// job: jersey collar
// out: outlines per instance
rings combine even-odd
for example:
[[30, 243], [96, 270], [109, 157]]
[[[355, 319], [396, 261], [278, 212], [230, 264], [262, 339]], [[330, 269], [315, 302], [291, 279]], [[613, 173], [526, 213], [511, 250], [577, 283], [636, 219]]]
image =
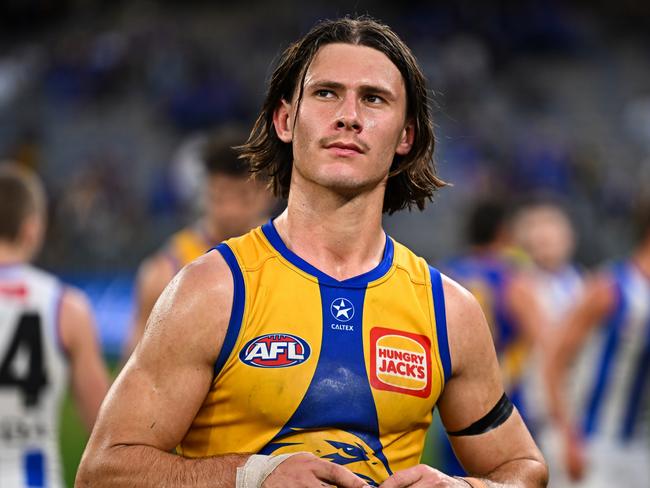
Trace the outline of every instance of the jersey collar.
[[386, 242], [382, 258], [379, 264], [371, 270], [360, 275], [340, 281], [332, 277], [313, 266], [289, 249], [283, 242], [274, 225], [272, 220], [270, 220], [262, 226], [262, 232], [276, 251], [291, 264], [304, 272], [309, 274], [317, 278], [319, 283], [338, 287], [351, 287], [355, 288], [366, 287], [368, 283], [379, 279], [385, 275], [390, 269], [393, 263], [394, 249], [394, 245], [392, 239], [386, 234]]

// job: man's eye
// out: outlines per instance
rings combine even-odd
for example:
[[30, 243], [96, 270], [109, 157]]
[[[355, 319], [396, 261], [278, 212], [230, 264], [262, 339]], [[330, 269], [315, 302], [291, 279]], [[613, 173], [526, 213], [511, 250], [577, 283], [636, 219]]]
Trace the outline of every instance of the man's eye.
[[322, 90], [317, 90], [315, 94], [316, 94], [317, 97], [328, 98], [330, 98], [334, 96], [334, 94], [331, 90], [321, 89]]
[[381, 96], [373, 95], [367, 95], [366, 98], [367, 101], [372, 104], [378, 104], [383, 102], [383, 98], [379, 97]]

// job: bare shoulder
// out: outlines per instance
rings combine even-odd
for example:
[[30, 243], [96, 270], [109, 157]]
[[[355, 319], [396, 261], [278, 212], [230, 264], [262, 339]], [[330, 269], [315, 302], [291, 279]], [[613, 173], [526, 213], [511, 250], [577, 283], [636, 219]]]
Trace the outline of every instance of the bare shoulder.
[[157, 289], [159, 293], [164, 287], [173, 277], [176, 271], [169, 257], [163, 251], [159, 251], [144, 259], [138, 268], [137, 277], [137, 284], [139, 289]]
[[505, 305], [513, 316], [519, 327], [533, 339], [536, 339], [539, 327], [546, 327], [538, 325], [540, 318], [544, 316], [538, 295], [538, 285], [530, 269], [524, 268], [513, 271], [504, 290], [504, 294]]
[[443, 287], [445, 298], [446, 312], [448, 319], [459, 315], [464, 317], [470, 314], [481, 313], [480, 305], [471, 292], [454, 280], [446, 275], [442, 275]]
[[591, 313], [597, 316], [602, 316], [610, 312], [616, 306], [617, 296], [616, 285], [612, 275], [605, 272], [598, 272], [591, 275], [586, 278], [581, 300], [577, 306], [587, 309], [589, 309]]
[[80, 289], [72, 286], [66, 285], [63, 290], [61, 301], [61, 314], [68, 316], [78, 317], [86, 314], [91, 313], [91, 308], [90, 301], [86, 293]]
[[214, 363], [219, 354], [228, 325], [233, 293], [233, 286], [230, 270], [219, 252], [210, 252], [184, 267], [169, 283], [154, 307], [143, 336], [107, 395], [89, 445], [91, 450], [101, 451], [100, 446], [119, 446], [130, 445], [151, 446], [168, 452], [182, 440], [202, 404], [214, 378]]
[[199, 352], [206, 361], [212, 362], [218, 354], [228, 326], [233, 296], [233, 281], [230, 269], [218, 251], [212, 251], [190, 263], [177, 273], [165, 289], [151, 312], [142, 343], [142, 348], [149, 351], [157, 349], [163, 352], [167, 350], [171, 353], [177, 345], [183, 344], [187, 351]]
[[615, 293], [615, 285], [614, 280], [611, 274], [604, 272], [597, 272], [588, 276], [585, 281], [585, 292], [591, 294], [594, 298], [611, 299]]
[[89, 298], [82, 290], [71, 286], [66, 286], [63, 290], [61, 298], [59, 317], [59, 330], [62, 346], [68, 353], [75, 342], [78, 336], [87, 334], [89, 330], [92, 331], [94, 324], [94, 318]]
[[523, 269], [513, 272], [511, 277], [508, 288], [515, 294], [521, 294], [532, 293], [532, 290], [534, 290], [536, 285], [535, 281], [529, 269]]
[[219, 305], [223, 302], [229, 302], [232, 298], [233, 288], [231, 270], [219, 252], [212, 251], [191, 262], [179, 271], [172, 280], [163, 296], [163, 302], [179, 304], [175, 302], [181, 300], [186, 303], [194, 306], [209, 305], [210, 303]]
[[450, 278], [443, 277], [447, 322], [447, 329], [452, 368], [451, 378], [446, 384], [438, 403], [443, 423], [448, 430], [460, 430], [480, 418], [495, 405], [503, 390], [491, 332], [479, 303], [469, 291]]
[[445, 297], [446, 315], [450, 352], [452, 356], [452, 367], [454, 372], [458, 372], [458, 367], [462, 364], [463, 358], [470, 357], [492, 347], [491, 334], [480, 305], [474, 296], [468, 290], [452, 279], [443, 275], [443, 288]]

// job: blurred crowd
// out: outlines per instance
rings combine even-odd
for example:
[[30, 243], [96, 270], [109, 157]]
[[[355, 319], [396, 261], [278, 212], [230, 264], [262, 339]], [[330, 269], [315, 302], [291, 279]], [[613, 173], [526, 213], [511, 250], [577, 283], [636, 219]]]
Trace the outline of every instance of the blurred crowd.
[[[513, 249], [537, 295], [575, 279], [575, 290], [541, 306], [559, 315], [549, 318], [549, 328], [558, 324], [583, 291], [582, 270], [628, 255], [635, 245], [633, 216], [650, 183], [650, 31], [642, 27], [650, 21], [650, 8], [624, 1], [615, 9], [606, 2], [570, 2], [531, 0], [515, 2], [414, 2], [407, 8], [384, 2], [365, 7], [360, 2], [353, 12], [324, 1], [301, 7], [289, 0], [226, 5], [209, 2], [17, 2], [0, 8], [0, 156], [35, 170], [43, 178], [49, 198], [47, 240], [37, 263], [79, 285], [92, 297], [107, 354], [120, 355], [132, 317], [134, 277], [139, 264], [177, 230], [197, 220], [203, 179], [201, 155], [210, 133], [226, 125], [251, 127], [264, 92], [262, 84], [277, 53], [318, 19], [366, 12], [390, 24], [412, 48], [428, 78], [437, 137], [436, 160], [441, 178], [451, 183], [424, 212], [405, 212], [386, 217], [385, 226], [391, 235], [439, 267], [450, 266], [468, 247], [466, 221], [478, 202], [493, 199], [520, 209], [508, 223], [508, 253]], [[535, 363], [517, 374], [541, 392], [541, 345], [529, 350]], [[475, 259], [455, 269], [460, 282], [478, 269]]]
[[[346, 13], [321, 1], [297, 10], [286, 0], [270, 6], [258, 1], [248, 6], [212, 5], [208, 2], [84, 2], [83, 8], [72, 1], [49, 7], [51, 21], [34, 22], [25, 30], [20, 20], [40, 12], [48, 2], [34, 2], [3, 8], [6, 25], [0, 55], [0, 154], [37, 169], [45, 179], [51, 202], [51, 240], [41, 259], [42, 265], [60, 271], [127, 272], [194, 211], [192, 165], [192, 141], [215, 126], [234, 120], [248, 126], [254, 119], [270, 63], [290, 38], [304, 31], [315, 19]], [[635, 30], [621, 9], [616, 16], [605, 7], [528, 0], [524, 2], [418, 2], [403, 10], [389, 4], [376, 4], [369, 12], [390, 24], [413, 48], [429, 79], [438, 137], [437, 160], [441, 176], [453, 184], [427, 212], [387, 219], [390, 232], [433, 261], [447, 257], [457, 249], [460, 217], [474, 197], [502, 192], [515, 196], [543, 191], [563, 198], [580, 227], [579, 261], [590, 264], [629, 247], [627, 218], [634, 195], [639, 193], [650, 172], [650, 68], [647, 31]], [[629, 28], [624, 33], [618, 24], [625, 20]], [[636, 17], [649, 14], [641, 8]]]

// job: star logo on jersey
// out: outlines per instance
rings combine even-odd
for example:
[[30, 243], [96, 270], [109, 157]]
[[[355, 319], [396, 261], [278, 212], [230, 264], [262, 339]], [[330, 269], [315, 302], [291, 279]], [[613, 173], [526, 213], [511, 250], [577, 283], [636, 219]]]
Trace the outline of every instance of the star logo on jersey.
[[343, 322], [347, 322], [353, 318], [355, 313], [353, 303], [352, 305], [351, 301], [345, 298], [336, 298], [332, 303], [330, 308], [332, 316], [337, 320]]

